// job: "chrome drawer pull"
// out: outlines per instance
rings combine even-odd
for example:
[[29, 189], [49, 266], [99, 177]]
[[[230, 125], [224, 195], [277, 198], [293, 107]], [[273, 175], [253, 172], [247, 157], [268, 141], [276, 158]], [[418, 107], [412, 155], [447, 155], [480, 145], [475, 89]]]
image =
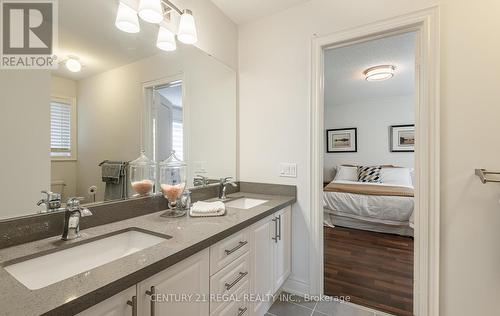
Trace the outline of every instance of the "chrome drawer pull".
[[279, 232], [277, 237], [280, 241], [281, 239], [281, 225], [282, 227], [281, 219], [281, 215], [282, 214], [278, 215], [278, 222], [279, 222], [278, 224]]
[[271, 220], [274, 222], [274, 229], [275, 229], [274, 233], [274, 237], [272, 237], [272, 240], [274, 240], [276, 244], [278, 241], [278, 217], [276, 217]]
[[127, 305], [131, 306], [132, 308], [132, 316], [136, 316], [138, 315], [137, 310], [137, 297], [135, 296], [133, 296], [132, 299], [127, 301]]
[[233, 248], [229, 250], [225, 250], [226, 255], [229, 255], [236, 251], [247, 244], [249, 242], [247, 241], [240, 241], [238, 245]]
[[225, 283], [226, 290], [230, 290], [233, 287], [240, 281], [249, 273], [247, 272], [240, 272], [238, 277], [231, 283]]
[[155, 316], [156, 309], [155, 306], [156, 298], [152, 298], [154, 297], [152, 296], [156, 294], [156, 290], [154, 286], [151, 286], [150, 290], [146, 290], [146, 295], [151, 296], [150, 305], [150, 316]]
[[240, 308], [238, 309], [239, 313], [238, 312], [237, 316], [241, 316], [246, 313], [247, 309], [247, 307], [243, 307], [245, 308]]

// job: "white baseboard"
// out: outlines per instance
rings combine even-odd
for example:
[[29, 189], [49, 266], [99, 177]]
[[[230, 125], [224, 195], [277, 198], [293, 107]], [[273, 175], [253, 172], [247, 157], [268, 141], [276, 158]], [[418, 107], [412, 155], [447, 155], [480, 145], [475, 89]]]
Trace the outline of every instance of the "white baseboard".
[[292, 276], [290, 276], [285, 282], [281, 289], [286, 292], [293, 294], [300, 295], [298, 296], [303, 296], [306, 294], [310, 294], [310, 285], [304, 281], [296, 279]]

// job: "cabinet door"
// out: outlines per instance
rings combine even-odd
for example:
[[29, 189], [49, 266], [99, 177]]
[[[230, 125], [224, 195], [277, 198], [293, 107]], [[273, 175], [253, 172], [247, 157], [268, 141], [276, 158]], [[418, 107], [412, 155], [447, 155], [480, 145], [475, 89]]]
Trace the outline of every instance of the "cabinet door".
[[273, 244], [273, 257], [274, 261], [273, 282], [273, 293], [275, 293], [279, 290], [290, 274], [291, 270], [291, 208], [290, 206], [277, 213], [278, 223], [278, 235], [277, 242]]
[[137, 288], [139, 300], [139, 315], [144, 316], [152, 315], [161, 316], [209, 316], [209, 249], [206, 249], [145, 280], [139, 283]]
[[272, 258], [273, 254], [273, 242], [272, 238], [275, 234], [275, 228], [273, 220], [274, 215], [258, 222], [251, 227], [252, 248], [251, 255], [252, 276], [251, 293], [260, 297], [253, 305], [254, 315], [264, 315], [272, 303], [272, 300], [269, 296], [273, 294], [273, 283], [272, 279], [273, 271], [273, 262]]
[[101, 302], [94, 306], [76, 315], [79, 316], [120, 316], [133, 315], [133, 307], [127, 304], [128, 301], [132, 302], [134, 296], [136, 296], [136, 285], [130, 288], [117, 294], [106, 300]]

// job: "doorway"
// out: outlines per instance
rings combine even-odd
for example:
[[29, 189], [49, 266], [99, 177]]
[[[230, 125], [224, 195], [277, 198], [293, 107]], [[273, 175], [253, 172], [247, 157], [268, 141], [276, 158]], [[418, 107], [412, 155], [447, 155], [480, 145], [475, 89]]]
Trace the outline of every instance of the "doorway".
[[312, 45], [312, 85], [311, 120], [311, 214], [310, 229], [312, 233], [310, 274], [312, 294], [324, 294], [324, 242], [323, 185], [323, 152], [326, 142], [326, 136], [324, 122], [324, 54], [327, 49], [342, 47], [390, 36], [411, 32], [417, 32], [416, 62], [416, 72], [415, 137], [416, 141], [415, 146], [415, 196], [414, 223], [415, 239], [414, 270], [414, 299], [413, 314], [418, 315], [439, 315], [439, 309], [439, 103], [439, 80], [438, 11], [436, 7], [411, 14], [322, 37], [314, 37]]

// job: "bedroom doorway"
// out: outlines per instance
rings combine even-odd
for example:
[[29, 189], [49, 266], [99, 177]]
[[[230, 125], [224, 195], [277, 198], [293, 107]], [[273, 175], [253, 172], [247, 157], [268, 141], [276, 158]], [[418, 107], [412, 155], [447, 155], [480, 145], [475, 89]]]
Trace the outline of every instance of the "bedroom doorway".
[[395, 315], [413, 316], [413, 243], [415, 111], [415, 75], [417, 33], [413, 31], [370, 40], [340, 47], [327, 48], [324, 53], [324, 127], [326, 131], [326, 147], [323, 153], [324, 295], [346, 298], [352, 303]]
[[[406, 259], [391, 257], [391, 264], [400, 261], [412, 270], [413, 303], [406, 304], [403, 312], [383, 310], [393, 315], [439, 315], [439, 74], [438, 7], [429, 9], [321, 37], [315, 36], [312, 42], [312, 66], [311, 137], [311, 219], [310, 224], [311, 236], [311, 263], [310, 268], [311, 294], [325, 295], [325, 262], [327, 254], [324, 243], [325, 237], [336, 239], [343, 248], [346, 243], [341, 240], [364, 240], [363, 248], [371, 243], [377, 245], [385, 243], [397, 245], [400, 240], [376, 239], [372, 233], [380, 237], [402, 237], [408, 251]], [[414, 177], [412, 181], [414, 192], [403, 188], [388, 194], [382, 184], [369, 186], [369, 182], [354, 194], [365, 195], [365, 201], [381, 195], [409, 199], [413, 198], [413, 228], [408, 217], [408, 226], [414, 230], [413, 256], [409, 250], [413, 246], [408, 242], [408, 228], [382, 231], [371, 223], [367, 226], [343, 227], [357, 225], [352, 220], [354, 216], [349, 216], [337, 226], [355, 230], [347, 231], [338, 228], [336, 234], [329, 236], [323, 226], [325, 220], [323, 211], [324, 187], [331, 182], [324, 183], [324, 155], [329, 152], [345, 151], [331, 155], [348, 155], [348, 151], [355, 154], [362, 144], [360, 139], [373, 133], [362, 132], [355, 126], [344, 124], [332, 127], [325, 126], [325, 111], [327, 82], [325, 57], [330, 50], [411, 33], [415, 33], [414, 124], [396, 123], [387, 126], [386, 150], [394, 154], [405, 147], [414, 146]], [[379, 173], [371, 167], [376, 167], [383, 158], [374, 154], [372, 158], [375, 163], [341, 163], [344, 173], [355, 170], [358, 181], [360, 176], [357, 166], [366, 167], [364, 177], [382, 177], [382, 172], [396, 173], [396, 180], [401, 181], [400, 167], [394, 163], [379, 165]], [[361, 69], [364, 79], [378, 79], [380, 75], [395, 78], [398, 69], [389, 60], [375, 68], [369, 67]], [[391, 297], [390, 285], [382, 280], [377, 280], [378, 285], [386, 286], [378, 295]], [[331, 191], [351, 194], [352, 186], [341, 185]], [[355, 80], [354, 76], [344, 76], [344, 80]], [[343, 254], [354, 253], [353, 246]], [[373, 143], [365, 144], [362, 148], [368, 148]], [[350, 116], [361, 115], [359, 111]], [[357, 268], [350, 263], [351, 270]], [[358, 304], [369, 305], [358, 300]], [[330, 181], [337, 176], [332, 175]], [[356, 220], [363, 219], [359, 215]]]

